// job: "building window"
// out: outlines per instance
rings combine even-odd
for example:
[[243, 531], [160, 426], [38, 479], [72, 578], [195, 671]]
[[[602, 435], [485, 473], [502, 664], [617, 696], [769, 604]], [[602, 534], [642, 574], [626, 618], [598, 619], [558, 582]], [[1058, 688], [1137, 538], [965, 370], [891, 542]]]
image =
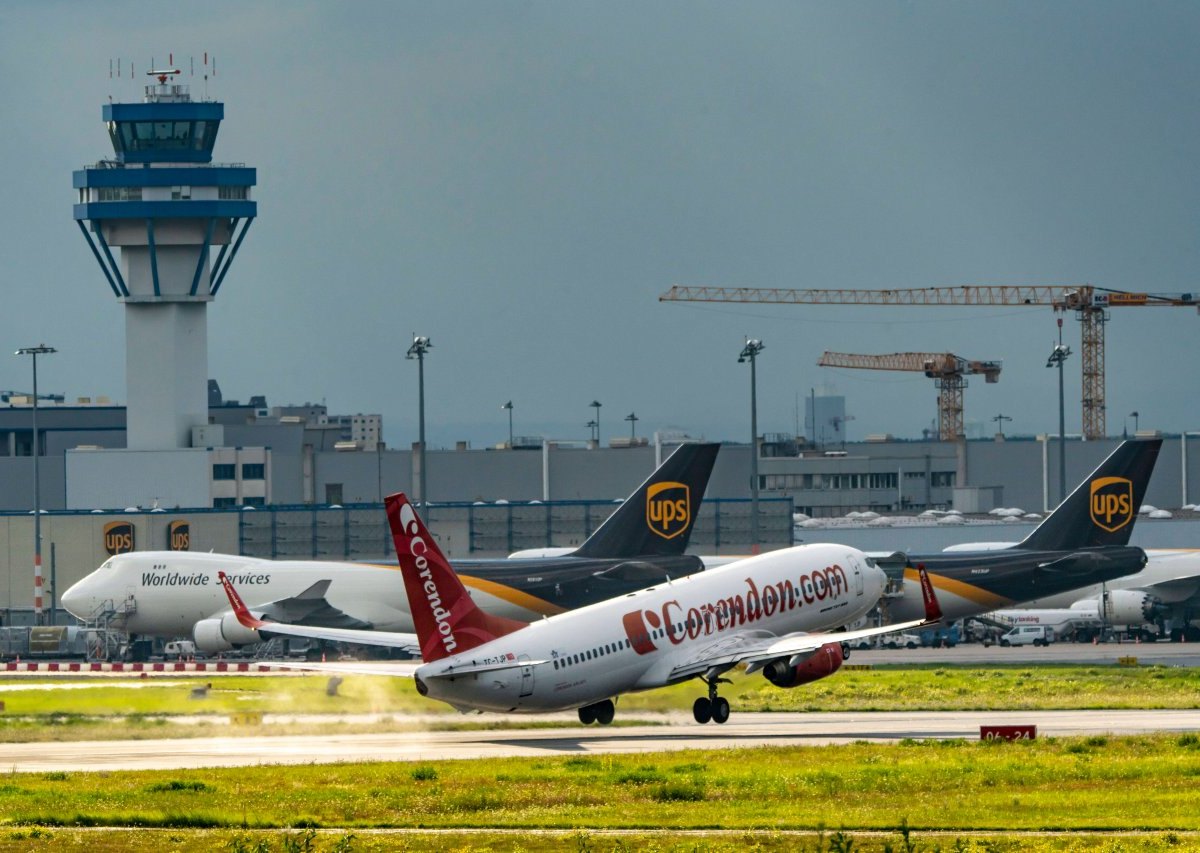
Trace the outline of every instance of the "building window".
[[327, 483], [325, 486], [325, 504], [342, 504], [343, 488], [343, 484], [339, 483]]
[[242, 480], [261, 480], [265, 479], [265, 464], [261, 463], [244, 463], [242, 466]]
[[212, 465], [213, 471], [213, 481], [227, 481], [236, 479], [236, 464], [230, 463], [229, 464], [221, 463]]
[[191, 199], [191, 186], [172, 186], [171, 196], [172, 200], [187, 200]]
[[260, 496], [256, 497], [247, 497], [243, 499], [243, 505], [246, 506], [261, 507], [265, 506], [265, 498]]
[[931, 487], [938, 487], [945, 488], [954, 487], [956, 483], [956, 472], [931, 472], [930, 483]]
[[248, 187], [244, 186], [225, 186], [223, 185], [218, 188], [218, 198], [221, 200], [245, 200], [248, 196]]
[[142, 187], [100, 187], [96, 189], [96, 200], [100, 202], [119, 201], [138, 201], [142, 200]]
[[236, 498], [230, 497], [218, 497], [213, 499], [213, 508], [231, 508], [236, 506]]

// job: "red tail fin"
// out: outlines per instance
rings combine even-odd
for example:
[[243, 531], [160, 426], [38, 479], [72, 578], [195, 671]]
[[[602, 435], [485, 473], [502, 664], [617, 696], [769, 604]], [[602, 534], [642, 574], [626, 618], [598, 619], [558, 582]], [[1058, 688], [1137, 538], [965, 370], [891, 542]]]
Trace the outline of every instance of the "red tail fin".
[[940, 621], [943, 614], [925, 565], [920, 563], [918, 569], [925, 611], [925, 622], [930, 623]]
[[233, 586], [231, 581], [223, 571], [218, 571], [219, 580], [222, 585], [233, 608], [236, 617], [240, 624], [249, 629], [256, 630], [266, 625], [262, 620], [256, 617], [250, 612]]
[[428, 662], [464, 652], [525, 627], [526, 623], [487, 614], [477, 607], [405, 495], [396, 493], [385, 499], [387, 513], [416, 631], [424, 660]]

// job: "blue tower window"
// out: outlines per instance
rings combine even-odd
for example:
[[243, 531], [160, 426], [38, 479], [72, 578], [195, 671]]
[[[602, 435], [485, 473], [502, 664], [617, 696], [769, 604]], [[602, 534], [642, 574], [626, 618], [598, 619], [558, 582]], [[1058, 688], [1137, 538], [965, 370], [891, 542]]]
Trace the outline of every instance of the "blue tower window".
[[107, 104], [102, 110], [114, 151], [120, 161], [128, 163], [161, 162], [209, 162], [223, 115], [223, 105], [215, 102], [192, 102], [188, 99], [170, 102], [151, 101], [139, 104]]
[[200, 120], [196, 121], [158, 121], [108, 122], [108, 128], [114, 151], [119, 155], [130, 153], [153, 151], [159, 152], [178, 151], [208, 152], [213, 149], [219, 123]]

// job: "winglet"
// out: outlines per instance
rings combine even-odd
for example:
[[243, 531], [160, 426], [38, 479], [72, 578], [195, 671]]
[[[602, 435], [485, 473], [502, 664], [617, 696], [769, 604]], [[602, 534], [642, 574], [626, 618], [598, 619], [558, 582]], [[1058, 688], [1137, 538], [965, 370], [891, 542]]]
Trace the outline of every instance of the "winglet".
[[925, 611], [925, 620], [928, 624], [942, 620], [942, 611], [924, 564], [920, 563], [917, 568], [919, 575]]
[[218, 576], [232, 607], [236, 617], [241, 625], [252, 630], [257, 630], [265, 626], [265, 622], [255, 617], [251, 614], [224, 571], [219, 571]]

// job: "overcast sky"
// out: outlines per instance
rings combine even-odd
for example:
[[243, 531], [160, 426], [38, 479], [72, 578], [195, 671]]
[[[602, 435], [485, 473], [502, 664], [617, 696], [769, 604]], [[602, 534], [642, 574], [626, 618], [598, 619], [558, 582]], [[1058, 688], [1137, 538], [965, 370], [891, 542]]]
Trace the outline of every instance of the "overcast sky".
[[[258, 217], [209, 314], [209, 373], [232, 399], [264, 393], [272, 404], [324, 401], [334, 413], [381, 412], [391, 446], [416, 440], [417, 368], [402, 357], [415, 331], [435, 344], [426, 362], [426, 424], [431, 445], [491, 444], [508, 438], [504, 401], [513, 400], [515, 433], [584, 438], [598, 399], [603, 439], [629, 433], [624, 416], [636, 411], [638, 434], [673, 428], [714, 439], [749, 438], [749, 370], [736, 359], [747, 334], [767, 344], [758, 364], [759, 431], [794, 432], [798, 399], [825, 384], [846, 396], [851, 438], [883, 432], [914, 438], [936, 418], [934, 383], [919, 375], [816, 368], [822, 350], [869, 353], [927, 350], [1005, 361], [999, 384], [974, 380], [966, 392], [966, 419], [1024, 434], [1057, 427], [1057, 375], [1044, 366], [1057, 330], [1051, 309], [813, 307], [660, 303], [657, 297], [675, 283], [731, 286], [861, 288], [1073, 283], [1162, 292], [1196, 291], [1199, 243], [1200, 5], [1189, 2], [472, 2], [210, 2], [179, 5], [109, 0], [102, 4], [14, 0], [0, 5], [0, 96], [5, 118], [0, 239], [6, 261], [0, 351], [43, 341], [60, 349], [39, 366], [43, 390], [125, 399], [123, 313], [72, 219], [71, 172], [112, 154], [100, 115], [103, 102], [139, 100], [150, 59], [217, 58], [207, 95], [226, 104], [215, 160], [256, 166]], [[1194, 355], [1200, 320], [1193, 309], [1116, 310], [1108, 327], [1108, 432], [1117, 434], [1135, 409], [1142, 428], [1200, 429]], [[1067, 431], [1080, 429], [1079, 325], [1068, 317]], [[28, 360], [0, 361], [0, 388], [28, 389]], [[110, 81], [108, 64], [120, 56], [127, 78]], [[202, 78], [183, 78], [202, 97]]]

